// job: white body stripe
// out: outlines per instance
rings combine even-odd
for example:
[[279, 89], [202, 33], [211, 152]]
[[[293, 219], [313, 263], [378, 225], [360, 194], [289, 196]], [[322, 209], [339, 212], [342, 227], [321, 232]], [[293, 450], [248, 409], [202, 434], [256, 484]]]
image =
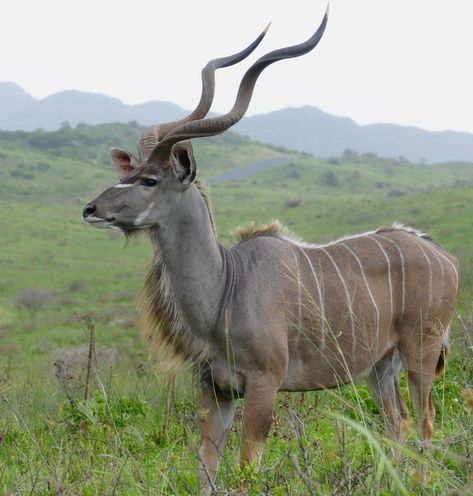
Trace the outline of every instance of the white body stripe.
[[321, 325], [321, 351], [325, 347], [326, 325], [326, 321], [324, 303], [322, 289], [318, 278], [312, 263], [310, 259], [303, 249], [299, 249], [306, 259], [309, 265], [316, 284], [318, 294], [319, 298], [319, 306]]
[[319, 247], [328, 257], [331, 261], [336, 270], [337, 273], [341, 281], [346, 295], [349, 311], [351, 323], [352, 335], [352, 351], [354, 352], [356, 347], [355, 336], [355, 324], [353, 312], [352, 305], [348, 288], [344, 279], [338, 266], [333, 258], [327, 250]]
[[368, 239], [370, 239], [375, 242], [383, 254], [387, 262], [388, 268], [388, 283], [390, 294], [390, 305], [391, 313], [390, 320], [388, 328], [388, 330], [390, 329], [393, 318], [393, 293], [392, 289], [391, 270], [391, 265], [390, 260], [385, 250], [379, 241], [373, 237], [368, 237]]
[[423, 233], [414, 229], [398, 224], [393, 224], [393, 231], [383, 230], [372, 231], [352, 236], [348, 236], [323, 245], [308, 245], [297, 240], [285, 236], [283, 239], [298, 247], [308, 262], [317, 287], [320, 304], [320, 309], [322, 324], [322, 338], [325, 342], [325, 335], [327, 331], [324, 304], [323, 288], [312, 262], [304, 249], [310, 248], [323, 251], [330, 260], [342, 284], [346, 296], [351, 323], [351, 327], [354, 351], [356, 346], [355, 335], [356, 317], [353, 310], [353, 304], [347, 283], [335, 259], [326, 248], [339, 244], [354, 257], [358, 265], [371, 300], [376, 312], [376, 325], [378, 335], [381, 323], [381, 313], [369, 284], [369, 278], [365, 272], [362, 261], [352, 248], [344, 242], [354, 239], [369, 239], [376, 244], [386, 261], [387, 267], [387, 280], [390, 296], [390, 317], [388, 330], [391, 328], [394, 318], [393, 268], [387, 249], [380, 241], [389, 242], [394, 248], [399, 256], [402, 281], [401, 318], [405, 316], [408, 295], [406, 257], [405, 253], [399, 244], [388, 236], [387, 233], [394, 232], [402, 232], [410, 236], [410, 239], [418, 245], [427, 263], [429, 274], [429, 283], [428, 308], [426, 318], [431, 311], [434, 297], [433, 291], [434, 275], [432, 260], [432, 254], [439, 264], [441, 273], [443, 286], [445, 270], [445, 261], [453, 268], [452, 279], [458, 292], [459, 278], [459, 273], [453, 261], [449, 258]]
[[405, 261], [404, 256], [402, 251], [396, 242], [389, 238], [378, 233], [377, 236], [389, 242], [394, 245], [399, 255], [401, 264], [402, 286], [402, 300], [401, 319], [405, 313], [406, 291], [406, 284], [405, 265]]
[[424, 248], [422, 246], [421, 242], [418, 242], [416, 238], [416, 243], [419, 247], [423, 255], [427, 261], [429, 270], [429, 290], [428, 309], [427, 314], [423, 318], [428, 319], [431, 310], [432, 300], [432, 269], [430, 260], [425, 252]]
[[439, 255], [444, 259], [451, 265], [454, 270], [455, 276], [455, 286], [458, 293], [459, 285], [459, 275], [457, 269], [451, 260], [442, 253], [431, 243], [427, 244], [431, 250]]
[[[422, 240], [426, 241], [425, 246], [426, 246], [436, 255], [441, 257], [450, 264], [453, 269], [455, 275], [454, 282], [456, 288], [458, 293], [459, 287], [459, 276], [458, 271], [453, 262], [443, 253], [439, 250], [433, 242], [430, 242], [424, 238], [421, 237]], [[403, 230], [399, 231], [402, 232], [409, 233], [410, 231]], [[442, 278], [444, 272], [443, 265], [442, 267]]]
[[[443, 264], [437, 252], [433, 250], [431, 250], [432, 255], [433, 254], [437, 261], [439, 265], [441, 273], [441, 284], [443, 288], [444, 282], [444, 269]], [[429, 244], [428, 246], [430, 246]]]
[[299, 264], [297, 258], [296, 254], [293, 250], [293, 253], [296, 265], [297, 271], [297, 283], [298, 287], [297, 291], [298, 295], [298, 326], [301, 327], [302, 325], [302, 311], [301, 290], [301, 280]]
[[379, 310], [369, 285], [368, 280], [365, 274], [363, 266], [361, 261], [354, 251], [344, 243], [339, 244], [349, 251], [353, 256], [357, 262], [364, 281], [376, 312], [376, 326], [377, 336], [379, 333], [379, 325], [380, 321]]

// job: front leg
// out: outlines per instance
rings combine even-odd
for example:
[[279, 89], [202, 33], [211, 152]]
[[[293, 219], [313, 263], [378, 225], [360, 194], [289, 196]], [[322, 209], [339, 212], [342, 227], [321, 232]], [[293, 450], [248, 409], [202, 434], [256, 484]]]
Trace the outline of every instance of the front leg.
[[263, 452], [264, 446], [272, 421], [276, 395], [279, 388], [279, 382], [272, 376], [268, 375], [247, 382], [245, 389], [245, 404], [244, 408], [241, 438], [241, 449], [240, 466], [251, 464], [255, 459], [258, 464]]
[[203, 383], [201, 393], [201, 446], [199, 451], [200, 465], [199, 476], [201, 487], [204, 491], [209, 491], [213, 490], [217, 470], [227, 436], [233, 421], [235, 413], [235, 402], [230, 399], [222, 398], [212, 386]]

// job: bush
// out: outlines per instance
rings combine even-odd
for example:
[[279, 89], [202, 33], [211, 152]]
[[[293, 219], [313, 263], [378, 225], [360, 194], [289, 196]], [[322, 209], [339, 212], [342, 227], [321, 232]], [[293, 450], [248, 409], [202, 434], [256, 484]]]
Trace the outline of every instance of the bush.
[[89, 346], [83, 346], [79, 347], [74, 347], [62, 348], [55, 351], [54, 356], [54, 375], [59, 381], [65, 393], [68, 398], [75, 401], [84, 397], [86, 387], [90, 390], [100, 389], [117, 360], [117, 349], [104, 346], [98, 346], [91, 351]]
[[361, 175], [359, 171], [357, 170], [356, 170], [352, 172], [351, 177], [351, 178], [355, 180], [359, 180], [361, 179]]
[[301, 206], [303, 202], [301, 198], [290, 198], [292, 199], [287, 199], [284, 204], [285, 208], [296, 208]]
[[74, 281], [70, 283], [68, 288], [70, 292], [78, 292], [83, 290], [85, 286], [84, 282], [80, 281]]
[[355, 161], [359, 158], [359, 154], [355, 151], [351, 149], [347, 148], [348, 149], [345, 149], [342, 155], [342, 158], [345, 160], [351, 161]]
[[322, 181], [324, 185], [335, 187], [339, 185], [339, 181], [337, 177], [333, 171], [328, 171], [323, 174]]
[[300, 172], [297, 166], [294, 162], [290, 162], [289, 165], [289, 177], [292, 178], [296, 179], [300, 177]]
[[38, 162], [36, 165], [36, 169], [39, 171], [44, 172], [49, 170], [50, 168], [49, 164], [42, 162]]
[[404, 191], [397, 189], [393, 189], [389, 191], [387, 195], [389, 197], [397, 197], [402, 196], [406, 193]]
[[53, 296], [50, 290], [39, 288], [28, 288], [17, 294], [15, 301], [16, 306], [20, 309], [25, 309], [29, 311], [32, 317], [40, 310], [45, 308], [50, 305], [53, 299]]

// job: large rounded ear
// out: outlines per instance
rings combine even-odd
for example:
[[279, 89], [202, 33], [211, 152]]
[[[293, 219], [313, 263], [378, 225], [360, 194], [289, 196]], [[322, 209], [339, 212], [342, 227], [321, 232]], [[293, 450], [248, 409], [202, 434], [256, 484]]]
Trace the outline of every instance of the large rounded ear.
[[185, 142], [179, 142], [172, 147], [170, 156], [171, 166], [178, 179], [181, 183], [188, 184], [192, 183], [196, 177], [196, 164], [191, 143], [189, 140]]
[[116, 148], [110, 148], [109, 152], [111, 157], [112, 161], [116, 167], [120, 179], [124, 179], [132, 173], [138, 166], [138, 161], [131, 153], [124, 149]]

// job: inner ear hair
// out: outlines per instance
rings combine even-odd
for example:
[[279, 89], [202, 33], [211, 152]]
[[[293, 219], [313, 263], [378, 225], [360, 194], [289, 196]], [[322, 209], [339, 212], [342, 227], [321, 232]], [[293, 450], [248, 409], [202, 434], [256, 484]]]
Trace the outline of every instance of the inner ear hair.
[[185, 142], [183, 143], [179, 143], [174, 146], [171, 153], [173, 169], [181, 182], [192, 183], [196, 177], [196, 165], [191, 142]]
[[123, 179], [130, 175], [137, 167], [137, 160], [131, 153], [124, 149], [118, 148], [110, 148], [109, 152], [113, 163], [114, 163], [118, 173], [121, 179]]

